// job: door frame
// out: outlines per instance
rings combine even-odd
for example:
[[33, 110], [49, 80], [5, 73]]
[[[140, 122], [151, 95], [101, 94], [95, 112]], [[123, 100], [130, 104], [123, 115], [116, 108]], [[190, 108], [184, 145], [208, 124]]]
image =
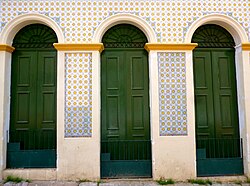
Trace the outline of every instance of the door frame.
[[[233, 74], [235, 81], [235, 85], [231, 86], [235, 88], [232, 90], [232, 94], [234, 94], [233, 91], [235, 91], [235, 99], [233, 100], [236, 105], [236, 116], [237, 125], [235, 129], [236, 134], [240, 139], [238, 140], [234, 137], [233, 136], [235, 146], [235, 143], [238, 143], [239, 150], [237, 153], [239, 153], [240, 157], [237, 156], [236, 158], [214, 157], [212, 159], [208, 157], [206, 157], [206, 152], [203, 148], [198, 150], [196, 145], [197, 176], [221, 176], [226, 175], [224, 176], [231, 175], [233, 171], [235, 174], [239, 175], [243, 174], [244, 168], [243, 169], [242, 147], [242, 141], [240, 135], [239, 116], [238, 103], [237, 96], [238, 98], [237, 81], [236, 76], [235, 53], [235, 49], [233, 48], [212, 48], [206, 47], [208, 48], [196, 48], [193, 52], [193, 58], [195, 57], [194, 54], [195, 50], [197, 52], [210, 52], [211, 56], [210, 55], [211, 65], [211, 76], [212, 80], [211, 87], [213, 93], [212, 95], [212, 99], [214, 102], [214, 94], [213, 71], [212, 52], [215, 52], [220, 51], [224, 52], [228, 51], [233, 52], [234, 56], [233, 61], [234, 62], [233, 66], [233, 70], [234, 74]], [[216, 132], [214, 132], [214, 136], [209, 138], [214, 138], [218, 141], [215, 143], [221, 143], [221, 138], [217, 138]], [[213, 122], [214, 126], [213, 130], [216, 131], [216, 128], [214, 120], [215, 120], [215, 115], [213, 118]], [[197, 135], [195, 135], [195, 142], [197, 146]], [[195, 126], [195, 133], [197, 133], [197, 126]], [[204, 145], [209, 148], [205, 143], [207, 142], [205, 140], [203, 144]], [[195, 75], [195, 70], [193, 67], [193, 74]], [[210, 142], [215, 139], [209, 139], [209, 144]], [[195, 96], [196, 96], [195, 92], [194, 93], [194, 102], [195, 100]], [[196, 106], [196, 102], [195, 101], [194, 103], [194, 107]], [[195, 81], [194, 83], [194, 90], [195, 90]], [[215, 105], [213, 102], [213, 107], [215, 107]], [[193, 62], [193, 66], [194, 66], [194, 60]], [[195, 118], [196, 116], [197, 112], [196, 114], [195, 112]], [[202, 168], [205, 167], [207, 168]]]
[[[239, 115], [239, 130], [240, 136], [243, 140], [243, 154], [244, 174], [250, 176], [250, 164], [249, 166], [250, 159], [248, 156], [248, 151], [247, 151], [250, 141], [248, 137], [246, 137], [250, 135], [250, 128], [247, 126], [250, 126], [250, 115], [245, 114], [250, 112], [250, 105], [246, 103], [249, 102], [250, 98], [249, 91], [250, 93], [250, 85], [248, 80], [250, 77], [249, 52], [247, 48], [244, 43], [249, 43], [248, 37], [246, 32], [244, 28], [236, 20], [229, 16], [223, 14], [213, 13], [201, 17], [192, 23], [187, 30], [184, 37], [184, 41], [187, 43], [191, 43], [192, 38], [194, 33], [196, 29], [203, 25], [208, 24], [213, 24], [218, 25], [226, 29], [230, 33], [234, 40], [236, 45], [235, 48], [235, 63], [237, 88], [238, 117]], [[193, 120], [195, 120], [194, 107], [195, 106], [194, 99], [194, 91], [192, 90], [191, 94], [192, 100]], [[193, 60], [191, 56], [191, 69], [191, 73], [193, 73], [193, 64], [192, 66]], [[192, 82], [193, 82], [193, 75], [194, 74], [187, 73], [192, 77]], [[192, 83], [192, 87], [194, 90], [194, 84]]]
[[[12, 53], [14, 49], [11, 45], [14, 38], [18, 31], [28, 25], [33, 24], [42, 24], [46, 25], [52, 29], [56, 33], [59, 43], [64, 43], [64, 35], [62, 30], [56, 22], [52, 19], [44, 15], [36, 13], [29, 13], [27, 14], [19, 15], [12, 20], [5, 26], [0, 35], [0, 43], [3, 43], [7, 48], [7, 50], [0, 50], [1, 67], [0, 80], [1, 78], [0, 84], [4, 91], [0, 91], [0, 111], [1, 109], [0, 118], [0, 122], [2, 123], [0, 132], [0, 136], [4, 139], [0, 141], [0, 146], [1, 150], [0, 157], [3, 163], [0, 166], [0, 178], [3, 174], [3, 171], [6, 167], [6, 157], [8, 137], [7, 132], [10, 126], [10, 98], [11, 76], [11, 69]], [[57, 52], [57, 92], [61, 92], [64, 91], [63, 82], [59, 79], [63, 79], [64, 75], [63, 68], [63, 63], [59, 63], [60, 61], [64, 61], [64, 57]], [[62, 123], [64, 121], [59, 118], [63, 118], [63, 103], [57, 102], [56, 106], [57, 112], [57, 120], [56, 125], [58, 128], [58, 123]], [[61, 100], [61, 97], [65, 97], [63, 95], [57, 94], [57, 100]], [[59, 130], [57, 130], [57, 140], [56, 142], [58, 147]], [[58, 148], [56, 149], [57, 153], [58, 153]]]
[[[151, 164], [149, 165], [148, 160], [144, 161], [145, 160], [138, 160], [138, 162], [132, 161], [134, 160], [122, 160], [105, 162], [104, 160], [103, 164], [101, 159], [100, 168], [101, 172], [102, 170], [102, 166], [106, 165], [106, 167], [112, 167], [117, 169], [118, 173], [121, 173], [119, 168], [116, 167], [123, 165], [126, 161], [126, 162], [128, 166], [123, 169], [129, 171], [135, 164], [133, 163], [137, 163], [138, 166], [139, 167], [134, 169], [134, 173], [136, 174], [139, 169], [143, 169], [150, 166], [151, 168], [151, 170], [147, 171], [144, 171], [144, 173], [149, 172], [151, 172], [150, 178], [151, 176], [152, 178], [152, 147], [151, 149], [152, 144], [151, 139], [151, 133], [150, 114], [150, 107], [148, 107], [149, 121], [148, 119], [149, 126], [148, 130], [149, 134], [150, 145], [151, 153], [150, 151], [151, 159]], [[134, 51], [138, 51], [147, 53], [147, 63], [149, 63], [148, 57], [148, 53], [145, 49], [139, 48], [107, 48], [106, 51], [110, 51], [113, 52], [118, 51], [122, 53], [124, 51], [129, 51], [127, 52]], [[102, 147], [102, 113], [101, 111], [100, 126], [100, 143], [101, 141], [100, 150]], [[150, 86], [149, 77], [149, 69], [148, 69], [147, 73], [148, 77], [148, 106], [150, 103], [150, 95], [149, 84]], [[102, 71], [101, 64], [100, 65], [100, 75], [101, 83], [100, 87], [103, 87], [102, 86]], [[111, 178], [120, 178], [119, 174], [118, 177], [116, 176], [112, 177], [114, 176], [108, 177]], [[102, 92], [103, 94], [102, 88], [101, 88], [100, 93], [100, 97], [102, 97]], [[102, 62], [102, 58], [104, 54], [101, 54], [101, 59], [100, 63], [103, 63]], [[141, 177], [136, 175], [134, 176], [131, 177]], [[150, 67], [148, 65], [147, 68], [149, 68]], [[124, 176], [125, 179], [127, 176]], [[102, 100], [101, 98], [101, 102], [102, 104]], [[130, 176], [128, 177], [129, 179], [130, 177]], [[145, 176], [140, 176], [143, 177]]]

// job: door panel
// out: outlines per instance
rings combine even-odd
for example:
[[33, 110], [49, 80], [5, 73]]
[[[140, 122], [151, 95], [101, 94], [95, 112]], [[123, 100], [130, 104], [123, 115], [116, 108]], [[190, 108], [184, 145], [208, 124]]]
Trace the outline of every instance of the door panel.
[[145, 72], [144, 65], [145, 65], [143, 59], [143, 57], [139, 56], [135, 56], [137, 57], [131, 57], [131, 65], [132, 85], [132, 89], [134, 90], [138, 89], [136, 90], [143, 90], [144, 88], [144, 70]]
[[[148, 72], [147, 53], [143, 50], [141, 51], [129, 51], [125, 53], [128, 61], [126, 78], [127, 80], [127, 89], [126, 87], [127, 93], [127, 139], [146, 140], [150, 139], [149, 128], [149, 103]], [[141, 127], [132, 127], [137, 125]]]
[[102, 58], [102, 129], [102, 139], [104, 140], [108, 138], [116, 138], [121, 140], [142, 139], [149, 139], [149, 114], [148, 77], [147, 54], [143, 51], [117, 51], [115, 52], [106, 50]]
[[41, 71], [41, 76], [43, 81], [41, 82], [43, 85], [44, 86], [55, 86], [56, 84], [56, 76], [55, 78], [56, 65], [55, 60], [56, 62], [55, 55], [56, 54], [47, 53], [47, 54], [43, 52], [44, 53], [39, 52], [39, 55], [42, 55], [40, 59], [41, 59], [41, 64], [40, 64], [42, 68]]
[[231, 119], [232, 119], [232, 115], [231, 110], [232, 112], [231, 100], [230, 96], [222, 95], [224, 96], [220, 96], [220, 104], [221, 116], [220, 114], [221, 122], [221, 127], [224, 128], [232, 127], [234, 125], [232, 125], [233, 123]]
[[18, 84], [19, 88], [21, 86], [29, 86], [30, 84], [30, 69], [31, 71], [30, 67], [32, 60], [32, 56], [19, 56], [18, 59], [18, 69], [19, 67], [18, 74]]
[[214, 109], [213, 100], [212, 78], [212, 76], [211, 55], [209, 51], [196, 51], [198, 50], [194, 51], [194, 67], [195, 89], [195, 98], [196, 126], [196, 134], [197, 138], [210, 137], [214, 137], [214, 118], [213, 107]]
[[230, 62], [231, 62], [228, 57], [220, 57], [220, 56], [217, 58], [218, 62], [218, 67], [219, 75], [219, 79], [218, 79], [220, 84], [218, 85], [222, 88], [231, 88], [231, 83], [230, 78], [231, 80], [230, 73]]
[[124, 72], [123, 74], [124, 68], [124, 61], [122, 52], [112, 52], [104, 51], [104, 55], [102, 57], [102, 61], [101, 65], [102, 71], [102, 113], [101, 111], [102, 117], [102, 140], [113, 139], [125, 139], [126, 127], [125, 125], [126, 121], [124, 113], [126, 112], [124, 107], [126, 104], [124, 90]]
[[[108, 126], [107, 129], [107, 130], [111, 130], [110, 133], [112, 130], [112, 134], [114, 137], [114, 133], [117, 133], [119, 129], [119, 109], [118, 104], [119, 106], [119, 100], [117, 96], [109, 96], [107, 99], [107, 108], [106, 106], [107, 112], [107, 118], [106, 122]], [[117, 134], [117, 137], [119, 137], [119, 134]], [[107, 136], [111, 137], [110, 135]], [[115, 130], [117, 131], [114, 131]]]
[[[138, 138], [147, 139], [149, 138], [149, 120], [148, 107], [149, 109], [148, 100], [148, 76], [147, 57], [144, 51], [128, 51], [118, 52], [120, 51], [113, 52], [109, 51], [105, 51], [102, 60], [102, 122], [103, 134], [102, 139], [106, 139], [106, 135], [110, 133], [105, 126], [109, 123], [108, 126], [119, 126], [119, 139], [133, 139], [134, 137]], [[137, 135], [133, 135], [134, 132]], [[139, 127], [132, 127], [137, 126]]]
[[232, 50], [202, 50], [196, 49], [194, 52], [194, 67], [195, 81], [196, 115], [196, 131], [197, 139], [204, 135], [210, 138], [217, 137], [215, 138], [220, 138], [224, 136], [231, 136], [235, 138], [239, 138], [238, 123], [237, 102], [235, 73], [234, 60], [234, 51]]
[[56, 52], [54, 51], [47, 52], [45, 51], [39, 51], [38, 54], [38, 62], [37, 66], [38, 70], [37, 77], [37, 84], [36, 82], [37, 88], [37, 129], [46, 130], [46, 131], [51, 130], [55, 131], [56, 125]]
[[224, 51], [212, 51], [211, 54], [213, 59], [212, 61], [213, 71], [213, 75], [214, 109], [215, 117], [216, 137], [231, 136], [235, 138], [239, 138], [238, 121], [238, 110], [237, 106], [236, 83], [235, 71], [234, 56], [234, 50], [228, 50]]
[[119, 60], [121, 60], [121, 56], [117, 55], [119, 56], [108, 56], [106, 59], [106, 73], [107, 89], [118, 89], [120, 88], [119, 85], [120, 80], [119, 73], [121, 66], [119, 64], [123, 63]]
[[132, 112], [132, 127], [133, 125], [132, 129], [134, 130], [137, 130], [144, 129], [144, 124], [143, 107], [143, 96], [133, 96], [132, 99], [132, 110], [135, 112]]
[[18, 105], [17, 113], [18, 111], [17, 124], [21, 125], [19, 124], [27, 124], [29, 123], [29, 119], [30, 103], [30, 97], [29, 92], [19, 92], [18, 95], [17, 99]]
[[17, 130], [15, 131], [34, 129], [36, 121], [36, 89], [35, 85], [36, 66], [33, 64], [36, 63], [36, 53], [32, 52], [20, 51], [15, 51], [14, 56], [13, 54], [12, 73], [11, 96], [11, 119], [10, 130]]
[[55, 119], [54, 112], [55, 114], [55, 105], [53, 104], [55, 101], [55, 97], [54, 93], [46, 92], [43, 93], [43, 97], [42, 99], [43, 103], [42, 108], [43, 106], [42, 114], [43, 112], [42, 117], [43, 115], [42, 120], [43, 125], [45, 123], [49, 124], [47, 123], [53, 123]]
[[[11, 133], [10, 142], [21, 142], [21, 147], [27, 149], [46, 148], [55, 147], [56, 125], [56, 51], [40, 51], [36, 50], [26, 51], [18, 50], [13, 53], [11, 89], [11, 116], [10, 127]], [[45, 148], [44, 144], [47, 144]]]
[[197, 127], [202, 128], [207, 128], [209, 127], [208, 122], [209, 124], [208, 118], [208, 114], [207, 107], [208, 109], [208, 104], [211, 104], [207, 102], [207, 95], [196, 95], [196, 103], [197, 101], [196, 108], [197, 106], [196, 110], [200, 113], [198, 115], [197, 113], [196, 122], [200, 125]]

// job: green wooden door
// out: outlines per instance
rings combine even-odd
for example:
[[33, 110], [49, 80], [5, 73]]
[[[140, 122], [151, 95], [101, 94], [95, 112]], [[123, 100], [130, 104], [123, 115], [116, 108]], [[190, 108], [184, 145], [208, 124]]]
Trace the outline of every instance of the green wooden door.
[[197, 139], [204, 138], [239, 138], [238, 121], [237, 99], [236, 90], [234, 59], [234, 50], [230, 49], [218, 50], [209, 49], [209, 50], [195, 49], [194, 54], [195, 97], [196, 107], [195, 105], [196, 117], [196, 133]]
[[205, 25], [197, 29], [191, 41], [198, 43], [198, 48], [194, 50], [193, 60], [194, 76], [195, 100], [196, 132], [197, 164], [197, 172], [198, 176], [224, 175], [243, 174], [242, 146], [239, 134], [239, 130], [236, 81], [234, 41], [230, 34], [223, 28], [216, 25]]
[[101, 65], [102, 71], [102, 140], [149, 140], [149, 103], [148, 74], [147, 51], [110, 51], [106, 50], [102, 56], [102, 61]]
[[238, 111], [237, 106], [236, 83], [234, 57], [234, 49], [196, 49], [194, 52], [194, 67], [195, 89], [195, 101], [196, 123], [196, 135], [197, 157], [197, 172], [198, 176], [222, 175], [243, 174], [243, 166], [241, 140], [239, 136]]
[[102, 101], [101, 105], [102, 111], [102, 155], [109, 154], [109, 161], [103, 161], [102, 166], [102, 177], [151, 177], [151, 154], [149, 120], [149, 99], [148, 76], [148, 70], [147, 55], [146, 51], [140, 50], [133, 51], [129, 50], [118, 51], [106, 50], [102, 56], [101, 70], [102, 74]]
[[[22, 35], [18, 34], [14, 44], [16, 44], [16, 49], [13, 53], [12, 57], [11, 86], [11, 104], [9, 140], [8, 149], [7, 166], [12, 168], [27, 167], [55, 167], [56, 159], [56, 79], [57, 57], [56, 50], [50, 47], [46, 48], [48, 43], [35, 42], [25, 43], [18, 37], [23, 38], [22, 31], [29, 32], [31, 38], [34, 31], [37, 37], [37, 30], [46, 38], [46, 36], [40, 26], [35, 25], [31, 25], [20, 31]], [[36, 46], [46, 46], [42, 48]], [[45, 27], [42, 24], [41, 27]]]
[[[104, 44], [107, 48], [103, 52], [101, 60], [101, 154], [101, 177], [151, 177], [151, 150], [149, 116], [149, 84], [148, 61], [147, 53], [143, 48], [146, 41], [134, 43], [130, 36], [134, 37], [138, 40], [139, 29], [129, 25], [119, 25], [111, 30], [111, 37], [109, 33], [104, 36]], [[115, 37], [122, 38], [122, 42], [108, 42]], [[109, 40], [105, 38], [110, 37]], [[113, 46], [119, 46], [116, 48]]]

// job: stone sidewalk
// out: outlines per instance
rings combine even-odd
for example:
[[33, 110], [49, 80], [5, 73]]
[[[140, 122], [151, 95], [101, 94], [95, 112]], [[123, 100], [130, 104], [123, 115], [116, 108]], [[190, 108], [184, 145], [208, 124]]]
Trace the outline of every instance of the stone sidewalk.
[[[24, 182], [16, 184], [12, 183], [4, 183], [6, 184], [0, 183], [0, 186], [154, 186], [161, 185], [157, 183], [157, 182], [149, 180], [103, 180], [99, 182], [84, 182], [80, 183], [78, 182], [58, 181], [33, 181], [30, 183]], [[246, 186], [250, 186], [250, 184], [248, 183], [214, 183], [211, 185], [216, 186], [241, 186], [239, 185]], [[198, 184], [194, 184], [188, 183], [179, 182], [171, 185], [169, 186], [199, 186]]]

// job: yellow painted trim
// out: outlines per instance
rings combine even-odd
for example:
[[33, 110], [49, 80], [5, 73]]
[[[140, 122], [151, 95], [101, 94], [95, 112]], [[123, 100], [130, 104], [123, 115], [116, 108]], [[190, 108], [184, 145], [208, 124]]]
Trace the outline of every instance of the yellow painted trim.
[[250, 49], [250, 43], [242, 43], [242, 50], [246, 50], [249, 51]]
[[196, 43], [183, 43], [177, 44], [177, 43], [175, 44], [171, 43], [171, 44], [166, 43], [162, 44], [164, 43], [146, 43], [144, 48], [148, 51], [155, 50], [192, 50], [199, 45]]
[[104, 47], [102, 43], [90, 43], [86, 44], [88, 43], [81, 44], [75, 43], [76, 44], [71, 43], [67, 44], [69, 43], [55, 43], [53, 44], [56, 49], [60, 51], [71, 51], [84, 50], [91, 51], [91, 50], [93, 51], [98, 50], [96, 51], [102, 52], [104, 49]]
[[0, 51], [5, 51], [11, 53], [15, 50], [15, 48], [11, 46], [4, 44], [0, 44]]

